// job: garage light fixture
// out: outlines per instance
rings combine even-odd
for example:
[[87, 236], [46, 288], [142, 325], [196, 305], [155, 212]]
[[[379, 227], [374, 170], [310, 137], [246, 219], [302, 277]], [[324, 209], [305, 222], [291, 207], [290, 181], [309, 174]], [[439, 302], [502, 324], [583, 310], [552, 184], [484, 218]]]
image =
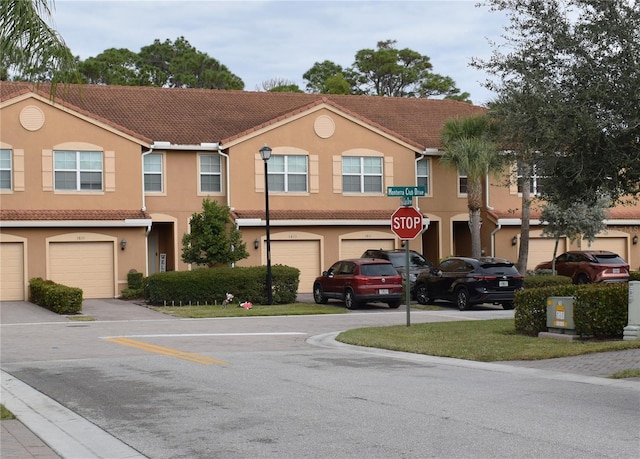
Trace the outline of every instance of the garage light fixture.
[[638, 243], [638, 235], [634, 235], [633, 240], [632, 238], [633, 245], [637, 245]]
[[126, 249], [127, 243], [126, 239], [123, 238], [120, 243], [121, 250], [124, 251]]
[[259, 238], [256, 238], [254, 241], [254, 248], [257, 250], [259, 247], [260, 242]]
[[511, 241], [512, 246], [516, 246], [518, 241], [518, 240], [517, 236], [514, 236]]

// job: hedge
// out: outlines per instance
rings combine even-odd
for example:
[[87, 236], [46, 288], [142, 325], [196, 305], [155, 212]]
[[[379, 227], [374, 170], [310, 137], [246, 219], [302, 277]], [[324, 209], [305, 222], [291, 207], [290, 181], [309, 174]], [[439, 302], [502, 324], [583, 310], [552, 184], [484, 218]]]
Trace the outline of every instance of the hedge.
[[[147, 278], [144, 288], [145, 301], [150, 304], [157, 305], [175, 305], [220, 304], [225, 298], [227, 293], [233, 293], [235, 302], [242, 302], [247, 301], [257, 304], [267, 304], [266, 276], [267, 272], [266, 266], [256, 266], [227, 268], [229, 267], [201, 268], [190, 271], [166, 272], [153, 274]], [[300, 272], [297, 268], [281, 265], [273, 265], [272, 270], [272, 288], [274, 304], [287, 304], [295, 302], [297, 294]]]
[[29, 301], [59, 314], [76, 314], [80, 313], [82, 309], [83, 295], [82, 289], [58, 284], [50, 280], [44, 280], [41, 278], [31, 278], [29, 285], [30, 296]]

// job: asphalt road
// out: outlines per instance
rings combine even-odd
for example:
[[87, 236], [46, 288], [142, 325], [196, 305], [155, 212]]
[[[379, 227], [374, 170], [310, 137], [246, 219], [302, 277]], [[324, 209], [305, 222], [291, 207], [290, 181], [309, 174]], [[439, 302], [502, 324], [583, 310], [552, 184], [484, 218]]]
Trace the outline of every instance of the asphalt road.
[[[529, 457], [533, 458], [636, 457], [640, 443], [640, 385], [498, 364], [486, 364], [338, 345], [331, 339], [339, 330], [370, 325], [405, 324], [405, 311], [371, 308], [342, 315], [253, 318], [180, 320], [137, 309], [128, 320], [119, 320], [114, 301], [105, 313], [113, 315], [93, 322], [72, 322], [52, 316], [38, 322], [10, 323], [10, 314], [3, 309], [1, 345], [2, 369], [95, 424], [148, 458], [450, 458]], [[513, 316], [513, 312], [489, 308], [462, 312], [456, 310], [411, 312], [412, 323], [451, 320], [476, 320]]]

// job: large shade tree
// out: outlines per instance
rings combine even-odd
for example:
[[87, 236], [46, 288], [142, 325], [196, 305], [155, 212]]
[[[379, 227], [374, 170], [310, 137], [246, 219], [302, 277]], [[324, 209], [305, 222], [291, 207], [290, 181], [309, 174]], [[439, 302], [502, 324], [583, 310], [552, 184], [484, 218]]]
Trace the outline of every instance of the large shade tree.
[[75, 67], [75, 59], [63, 39], [56, 31], [51, 24], [54, 0], [1, 0], [0, 5], [0, 79], [7, 80], [13, 75], [17, 75], [21, 79], [37, 81], [44, 80], [55, 81], [54, 76], [58, 74], [72, 75]]
[[491, 134], [492, 128], [488, 117], [484, 115], [475, 115], [467, 117], [450, 119], [446, 121], [441, 131], [441, 136], [444, 152], [441, 161], [444, 165], [456, 168], [462, 174], [467, 174], [467, 195], [469, 214], [469, 225], [471, 234], [472, 250], [471, 257], [481, 257], [481, 210], [483, 202], [482, 183], [487, 174], [496, 176], [503, 170], [503, 159], [499, 154], [495, 145], [491, 140]]
[[[473, 65], [495, 77], [485, 84], [499, 95], [505, 90], [524, 92], [533, 87], [546, 109], [531, 114], [528, 137], [539, 139], [538, 151], [543, 153], [536, 164], [546, 177], [542, 197], [565, 208], [577, 198], [589, 204], [595, 204], [600, 195], [609, 195], [615, 202], [640, 193], [640, 67], [640, 5], [637, 0], [487, 0], [484, 5], [507, 15], [509, 23], [502, 43], [495, 43], [492, 56], [487, 60], [475, 59]], [[516, 117], [530, 109], [525, 104], [510, 106]]]

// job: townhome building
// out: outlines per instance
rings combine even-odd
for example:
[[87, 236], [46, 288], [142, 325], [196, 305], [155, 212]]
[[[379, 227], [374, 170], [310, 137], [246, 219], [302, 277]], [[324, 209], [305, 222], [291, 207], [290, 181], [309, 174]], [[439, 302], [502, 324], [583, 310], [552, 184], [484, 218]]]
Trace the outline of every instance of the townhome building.
[[[439, 132], [446, 120], [485, 112], [485, 108], [448, 100], [138, 87], [59, 85], [56, 90], [23, 82], [1, 82], [0, 91], [0, 300], [28, 300], [28, 279], [39, 277], [83, 289], [85, 299], [117, 297], [127, 285], [127, 273], [134, 270], [147, 276], [156, 272], [193, 269], [181, 259], [183, 235], [188, 233], [191, 215], [201, 211], [204, 198], [230, 207], [234, 224], [240, 229], [250, 257], [237, 262], [238, 267], [267, 264], [266, 236], [268, 202], [271, 262], [300, 268], [299, 292], [311, 292], [313, 279], [337, 259], [357, 257], [369, 248], [401, 248], [404, 244], [390, 229], [391, 214], [401, 205], [400, 198], [386, 195], [388, 187], [425, 187], [425, 196], [413, 198], [413, 204], [424, 217], [425, 231], [408, 244], [434, 262], [449, 255], [471, 255], [465, 173], [444, 166], [439, 159], [443, 153]], [[486, 178], [481, 245], [485, 254], [517, 260], [521, 218], [521, 200], [516, 179], [510, 187], [502, 180]], [[590, 247], [614, 250], [627, 259], [635, 270], [640, 264], [640, 207], [620, 206], [610, 211], [607, 228]], [[537, 213], [533, 214], [528, 267], [551, 258], [555, 240], [543, 237]], [[265, 145], [273, 151], [266, 167], [259, 153]], [[559, 251], [576, 247], [567, 240], [561, 240]]]

